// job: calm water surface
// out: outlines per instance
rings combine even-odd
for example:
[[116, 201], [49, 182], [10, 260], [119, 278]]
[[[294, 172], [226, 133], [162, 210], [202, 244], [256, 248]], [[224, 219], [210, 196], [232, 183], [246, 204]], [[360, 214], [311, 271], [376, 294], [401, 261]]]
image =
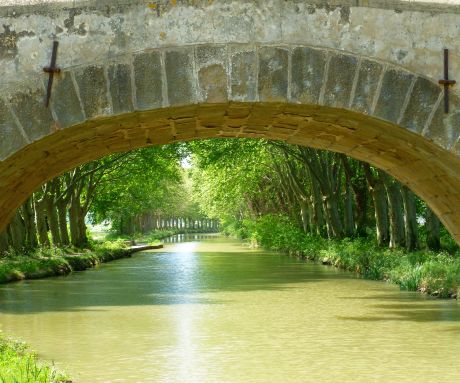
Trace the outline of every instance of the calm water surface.
[[306, 263], [279, 254], [248, 250], [239, 242], [216, 236], [200, 236], [167, 245], [162, 251], [141, 253], [135, 256], [67, 277], [11, 284], [0, 288], [0, 326], [5, 333], [25, 340], [45, 358], [68, 370], [77, 383], [112, 382], [194, 382], [198, 383], [283, 382], [460, 382], [460, 306], [457, 302], [430, 299], [416, 293], [399, 292], [399, 288], [382, 283], [355, 279], [353, 275], [323, 266]]

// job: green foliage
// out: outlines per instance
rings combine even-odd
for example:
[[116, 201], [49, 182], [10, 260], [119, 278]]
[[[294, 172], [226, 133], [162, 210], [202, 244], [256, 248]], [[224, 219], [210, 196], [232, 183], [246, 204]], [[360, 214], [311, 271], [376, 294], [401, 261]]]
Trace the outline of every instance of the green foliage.
[[169, 229], [171, 230], [160, 230], [152, 231], [148, 233], [142, 238], [143, 242], [146, 242], [150, 244], [155, 244], [159, 243], [159, 241], [165, 238], [181, 233], [181, 230], [173, 229]]
[[72, 249], [46, 248], [39, 248], [25, 256], [13, 251], [8, 252], [6, 256], [0, 259], [0, 283], [4, 283], [28, 279], [35, 279], [54, 276], [66, 275], [74, 271], [81, 271], [89, 268], [104, 262], [129, 256], [129, 248], [123, 240], [115, 241], [96, 244], [93, 250], [88, 250], [78, 253], [73, 252]]
[[261, 196], [264, 203], [269, 201], [269, 190], [261, 195], [261, 186], [267, 182], [267, 174], [273, 171], [269, 168], [270, 156], [264, 141], [247, 139], [230, 139], [216, 140], [193, 142], [188, 145], [194, 167], [190, 170], [194, 188], [193, 195], [196, 202], [207, 216], [214, 218], [219, 218], [224, 221], [233, 221], [251, 217], [251, 213], [247, 205], [249, 201]]
[[22, 256], [18, 257], [5, 259], [0, 260], [0, 283], [15, 281], [25, 279], [33, 279], [42, 278], [48, 276], [54, 276], [68, 274], [71, 270], [70, 266], [63, 257], [49, 258], [33, 258], [30, 256]]
[[456, 296], [460, 285], [460, 254], [452, 255], [446, 252], [437, 253], [422, 251], [408, 253], [402, 250], [392, 250], [379, 247], [371, 240], [362, 238], [355, 239], [329, 240], [314, 236], [306, 235], [285, 216], [279, 215], [268, 215], [252, 221], [246, 221], [234, 232], [235, 225], [227, 225], [225, 229], [227, 233], [236, 234], [243, 232], [251, 241], [265, 248], [284, 252], [318, 262], [335, 266], [354, 272], [368, 279], [383, 280], [398, 284], [402, 289], [413, 291], [419, 291], [444, 298]]
[[181, 154], [176, 145], [168, 145], [160, 147], [149, 147], [130, 152], [120, 165], [113, 168], [103, 176], [98, 185], [98, 191], [94, 198], [91, 208], [91, 216], [94, 222], [101, 222], [108, 219], [117, 230], [121, 229], [124, 223], [129, 223], [136, 216], [145, 212], [156, 211], [166, 215], [175, 212], [184, 196], [182, 192], [182, 175], [180, 167]]
[[36, 355], [28, 350], [28, 347], [23, 343], [4, 339], [0, 334], [0, 383], [58, 383], [69, 382], [67, 376], [63, 373], [59, 371], [52, 365], [45, 364], [38, 361]]
[[443, 253], [438, 254], [430, 253], [424, 262], [413, 265], [407, 259], [403, 259], [399, 265], [390, 272], [390, 280], [400, 285], [402, 288], [413, 291], [417, 290], [444, 298], [450, 297], [456, 294], [460, 286], [460, 259], [451, 257], [450, 255]]
[[281, 215], [266, 215], [257, 220], [255, 224], [247, 224], [251, 221], [246, 221], [246, 225], [251, 234], [251, 239], [265, 248], [269, 248], [274, 250], [283, 251], [291, 254], [298, 251], [298, 245], [302, 244], [304, 240], [304, 235], [299, 228], [292, 223], [289, 218]]

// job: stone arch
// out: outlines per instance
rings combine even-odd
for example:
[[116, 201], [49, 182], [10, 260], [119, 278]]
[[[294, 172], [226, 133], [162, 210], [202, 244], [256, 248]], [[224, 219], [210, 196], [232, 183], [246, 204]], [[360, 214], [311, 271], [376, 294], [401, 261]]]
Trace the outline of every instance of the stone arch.
[[456, 239], [460, 242], [460, 100], [453, 94], [451, 114], [443, 115], [441, 89], [432, 81], [395, 65], [346, 52], [311, 46], [280, 44], [202, 44], [146, 50], [115, 57], [110, 61], [65, 68], [55, 82], [50, 108], [43, 108], [44, 82], [40, 81], [34, 85], [18, 86], [0, 99], [0, 228], [5, 226], [14, 211], [36, 187], [45, 181], [81, 163], [115, 152], [179, 141], [217, 137], [261, 137], [341, 152], [386, 170], [427, 201]]

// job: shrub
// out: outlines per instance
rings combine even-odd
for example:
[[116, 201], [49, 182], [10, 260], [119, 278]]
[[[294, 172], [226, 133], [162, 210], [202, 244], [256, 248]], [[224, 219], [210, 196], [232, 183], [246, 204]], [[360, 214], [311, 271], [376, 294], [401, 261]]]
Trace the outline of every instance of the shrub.
[[[437, 253], [426, 251], [407, 252], [401, 249], [397, 250], [384, 249], [380, 247], [372, 240], [366, 238], [331, 240], [305, 234], [284, 215], [267, 215], [255, 220], [246, 220], [237, 225], [233, 223], [233, 229], [238, 228], [231, 233], [238, 235], [243, 232], [252, 242], [265, 248], [279, 251], [342, 268], [357, 273], [366, 278], [378, 280], [387, 280], [397, 284], [403, 289], [411, 291], [420, 291], [441, 297], [455, 297], [460, 285], [460, 256], [458, 252], [453, 255], [446, 252]], [[225, 228], [231, 232], [231, 225]]]
[[63, 373], [59, 371], [53, 366], [48, 364], [40, 363], [37, 359], [36, 355], [28, 350], [28, 348], [24, 343], [15, 341], [7, 340], [0, 336], [0, 381], [5, 383], [9, 382], [26, 383], [32, 382], [49, 383], [58, 383], [69, 382], [68, 377]]

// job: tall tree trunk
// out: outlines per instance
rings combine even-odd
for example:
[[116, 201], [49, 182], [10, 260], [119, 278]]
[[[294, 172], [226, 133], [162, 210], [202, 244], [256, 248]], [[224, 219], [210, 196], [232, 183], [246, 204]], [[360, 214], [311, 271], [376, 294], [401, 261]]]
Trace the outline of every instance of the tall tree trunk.
[[354, 232], [361, 237], [366, 236], [367, 216], [367, 211], [368, 189], [365, 177], [361, 175], [359, 171], [362, 167], [362, 162], [356, 162], [356, 166], [354, 170], [352, 168], [350, 159], [344, 155], [341, 155], [343, 165], [346, 177], [346, 181], [351, 187], [353, 191], [355, 205], [356, 221]]
[[338, 206], [338, 202], [334, 195], [329, 195], [324, 197], [324, 203], [326, 214], [326, 218], [329, 230], [329, 237], [339, 238], [337, 239], [343, 238], [344, 230], [343, 232], [343, 227], [340, 216]]
[[57, 212], [56, 208], [53, 203], [53, 197], [49, 197], [45, 199], [45, 207], [48, 220], [48, 223], [52, 238], [53, 243], [56, 247], [61, 245], [61, 239], [59, 225]]
[[0, 232], [0, 255], [8, 250], [9, 246], [8, 234], [7, 234], [6, 230]]
[[11, 244], [14, 249], [19, 250], [24, 250], [26, 243], [26, 234], [24, 222], [21, 216], [20, 211], [22, 209], [18, 209], [11, 222], [8, 229], [11, 240]]
[[440, 238], [440, 221], [430, 208], [427, 207], [426, 210], [425, 222], [426, 234], [426, 244], [428, 249], [435, 251], [439, 251], [441, 247]]
[[401, 190], [402, 194], [403, 201], [404, 207], [404, 215], [405, 237], [405, 245], [407, 250], [412, 251], [418, 248], [418, 228], [416, 212], [416, 207], [415, 196], [406, 186], [402, 186]]
[[125, 213], [120, 219], [120, 234], [125, 235], [133, 235], [134, 233], [134, 222], [135, 218], [132, 216], [127, 216]]
[[357, 191], [354, 187], [354, 192], [356, 207], [356, 234], [361, 237], [367, 236], [366, 230], [368, 222], [367, 218], [368, 202], [368, 195], [367, 188], [361, 188]]
[[49, 247], [50, 243], [48, 235], [48, 230], [47, 226], [46, 215], [44, 205], [42, 200], [34, 200], [36, 220], [38, 236], [40, 245], [45, 247]]
[[38, 245], [37, 233], [37, 229], [35, 221], [35, 216], [33, 200], [33, 196], [26, 200], [26, 201], [23, 205], [24, 220], [26, 232], [26, 246], [32, 249], [37, 247]]
[[389, 232], [388, 209], [388, 204], [385, 190], [383, 184], [378, 183], [370, 190], [373, 202], [376, 225], [376, 232], [378, 245], [383, 247], [389, 245]]
[[68, 204], [66, 200], [59, 200], [56, 205], [58, 214], [59, 228], [61, 243], [64, 246], [68, 246], [70, 245], [70, 241], [68, 229], [67, 224], [67, 206]]
[[86, 212], [80, 207], [78, 216], [79, 234], [78, 247], [81, 248], [85, 248], [87, 247], [89, 243], [87, 233], [87, 229], [85, 221], [86, 216]]
[[70, 237], [72, 245], [76, 247], [79, 247], [80, 243], [80, 236], [79, 231], [80, 231], [78, 215], [79, 213], [79, 201], [76, 201], [76, 197], [72, 197], [71, 200], [69, 210], [69, 219]]
[[390, 242], [389, 247], [392, 248], [405, 247], [404, 218], [404, 213], [402, 197], [399, 183], [390, 178], [385, 172], [383, 178], [388, 200], [388, 207], [390, 222]]
[[355, 226], [354, 217], [353, 204], [352, 187], [348, 179], [345, 186], [346, 188], [344, 198], [344, 222], [345, 236], [350, 238], [355, 236]]
[[313, 224], [315, 225], [316, 229], [316, 234], [320, 236], [325, 236], [325, 225], [323, 211], [323, 204], [320, 190], [317, 181], [311, 177], [312, 185], [312, 191], [311, 202], [313, 214], [312, 215]]
[[389, 243], [388, 205], [386, 194], [383, 182], [381, 178], [378, 174], [374, 176], [374, 175], [369, 164], [365, 163], [362, 164], [366, 180], [368, 184], [374, 207], [377, 241], [379, 246], [385, 246]]
[[308, 205], [306, 201], [302, 199], [299, 199], [300, 209], [302, 221], [302, 226], [304, 233], [309, 233], [310, 231], [310, 224], [309, 226], [310, 220], [308, 208]]

